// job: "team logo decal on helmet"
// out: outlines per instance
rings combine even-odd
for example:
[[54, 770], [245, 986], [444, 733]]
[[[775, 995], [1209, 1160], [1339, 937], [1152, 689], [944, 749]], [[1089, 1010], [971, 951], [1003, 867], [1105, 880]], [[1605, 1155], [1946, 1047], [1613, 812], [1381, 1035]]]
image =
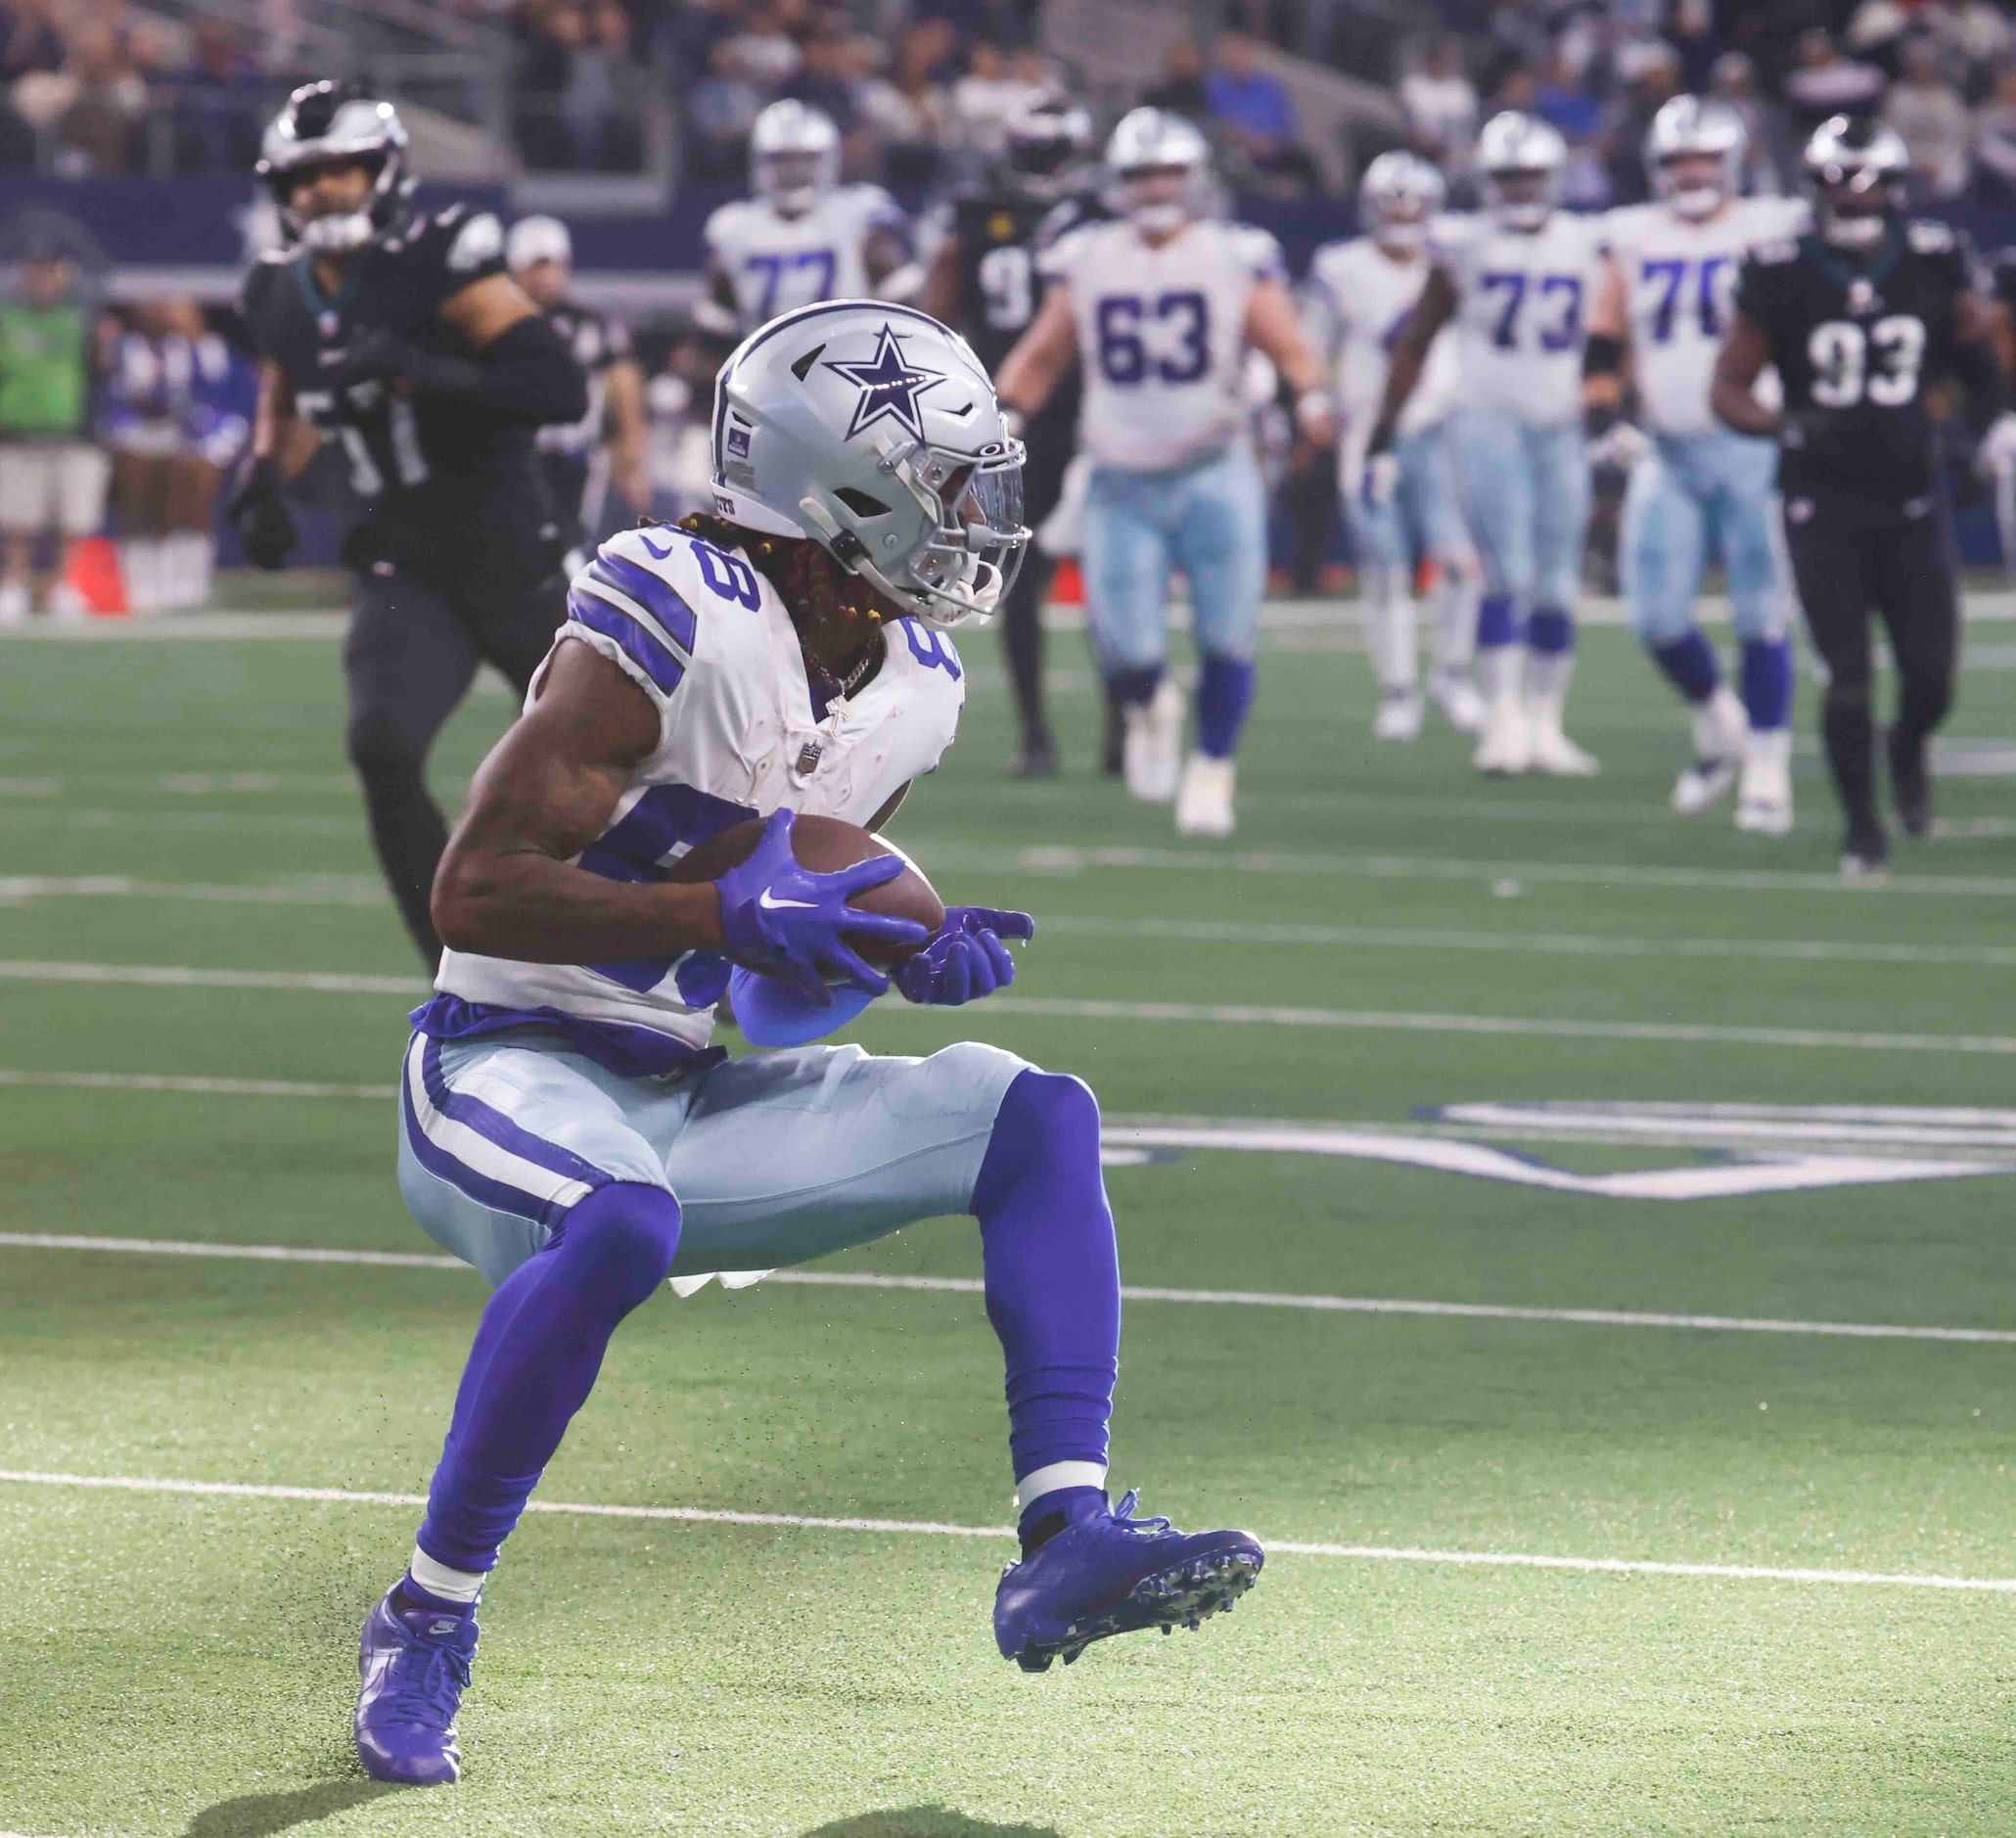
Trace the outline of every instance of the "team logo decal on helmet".
[[875, 356], [866, 362], [827, 359], [825, 367], [841, 374], [861, 389], [846, 437], [848, 440], [881, 419], [893, 419], [918, 441], [925, 437], [916, 397], [949, 380], [946, 374], [906, 363], [898, 336], [887, 322], [881, 328]]

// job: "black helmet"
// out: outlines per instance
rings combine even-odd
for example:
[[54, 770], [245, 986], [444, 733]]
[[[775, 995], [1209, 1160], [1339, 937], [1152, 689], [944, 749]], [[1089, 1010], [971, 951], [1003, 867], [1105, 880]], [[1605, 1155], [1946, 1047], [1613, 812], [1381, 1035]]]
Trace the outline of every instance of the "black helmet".
[[1016, 109], [1005, 123], [1004, 174], [1009, 183], [1040, 196], [1058, 195], [1064, 189], [1074, 168], [1083, 161], [1092, 146], [1092, 122], [1084, 106], [1060, 91], [1049, 91], [1031, 98]]
[[[406, 167], [407, 133], [391, 104], [369, 97], [344, 80], [324, 79], [296, 89], [264, 134], [254, 174], [270, 188], [289, 235], [317, 251], [334, 253], [355, 249], [394, 228], [402, 220], [416, 181]], [[303, 219], [293, 208], [292, 195], [297, 179], [306, 170], [338, 161], [356, 161], [374, 173], [373, 186], [363, 209], [344, 215]]]
[[1868, 248], [1881, 241], [1891, 216], [1901, 208], [1911, 161], [1903, 140], [1891, 126], [1870, 118], [1835, 115], [1814, 131], [1804, 153], [1804, 166], [1814, 191], [1822, 233], [1829, 242], [1848, 249]]

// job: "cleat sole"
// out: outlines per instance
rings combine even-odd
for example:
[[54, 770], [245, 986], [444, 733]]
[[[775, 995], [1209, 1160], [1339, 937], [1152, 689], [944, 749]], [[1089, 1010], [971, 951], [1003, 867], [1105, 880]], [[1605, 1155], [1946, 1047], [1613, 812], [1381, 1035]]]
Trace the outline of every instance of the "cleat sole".
[[1166, 1636], [1178, 1625], [1194, 1631], [1214, 1614], [1228, 1612], [1256, 1582], [1264, 1559], [1260, 1552], [1231, 1551], [1194, 1560], [1141, 1580], [1116, 1607], [1105, 1615], [1072, 1624], [1056, 1640], [1031, 1640], [1014, 1658], [1024, 1672], [1046, 1672], [1058, 1656], [1069, 1666], [1094, 1641], [1156, 1627]]

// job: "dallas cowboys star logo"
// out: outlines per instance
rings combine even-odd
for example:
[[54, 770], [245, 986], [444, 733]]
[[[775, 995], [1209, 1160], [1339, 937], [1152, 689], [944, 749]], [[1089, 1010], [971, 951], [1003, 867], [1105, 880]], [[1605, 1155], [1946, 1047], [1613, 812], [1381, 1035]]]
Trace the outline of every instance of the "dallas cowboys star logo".
[[827, 360], [825, 367], [834, 370], [861, 389], [846, 437], [850, 439], [864, 429], [885, 418], [893, 419], [917, 440], [924, 438], [916, 398], [948, 379], [947, 374], [912, 365], [904, 358], [897, 337], [886, 322], [880, 331], [875, 355], [869, 362]]

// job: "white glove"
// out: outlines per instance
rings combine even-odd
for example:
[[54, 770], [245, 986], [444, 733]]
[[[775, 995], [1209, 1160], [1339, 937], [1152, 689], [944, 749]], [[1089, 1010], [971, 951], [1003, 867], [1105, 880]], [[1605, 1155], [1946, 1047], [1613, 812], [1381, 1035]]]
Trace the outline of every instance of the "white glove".
[[1362, 490], [1365, 501], [1374, 506], [1389, 506], [1397, 497], [1399, 481], [1399, 464], [1397, 454], [1389, 449], [1368, 456], [1365, 462]]
[[1642, 429], [1627, 420], [1619, 420], [1603, 435], [1590, 443], [1587, 452], [1591, 466], [1608, 466], [1627, 473], [1652, 452], [1652, 442]]
[[1979, 462], [1984, 469], [1993, 473], [2016, 472], [2016, 412], [2003, 412], [1991, 426], [1981, 442], [1978, 452]]

